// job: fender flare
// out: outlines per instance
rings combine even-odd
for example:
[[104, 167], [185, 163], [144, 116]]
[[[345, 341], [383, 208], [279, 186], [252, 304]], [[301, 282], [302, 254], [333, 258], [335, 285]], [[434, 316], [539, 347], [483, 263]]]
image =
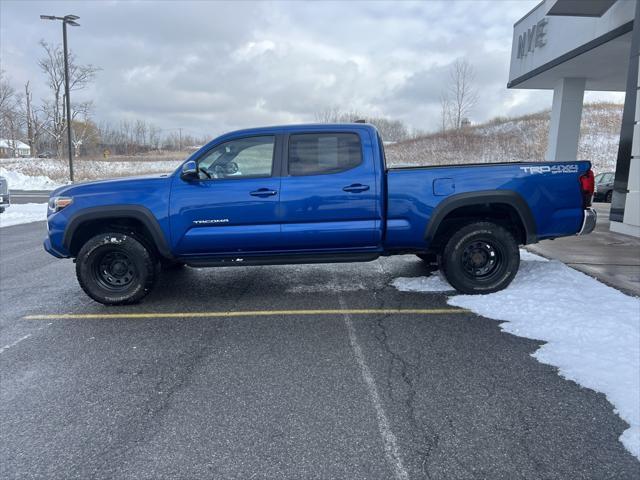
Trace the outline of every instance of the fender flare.
[[462, 207], [495, 203], [505, 204], [513, 207], [519, 216], [525, 231], [526, 244], [537, 243], [537, 229], [535, 219], [528, 204], [517, 192], [510, 190], [487, 190], [462, 193], [450, 196], [436, 206], [427, 225], [424, 236], [426, 241], [429, 242], [433, 239], [441, 223], [446, 217], [450, 213], [456, 209]]
[[74, 234], [84, 222], [109, 218], [120, 219], [133, 219], [139, 221], [147, 228], [160, 255], [166, 258], [173, 258], [164, 234], [157, 220], [150, 210], [142, 206], [136, 205], [110, 205], [106, 206], [92, 207], [83, 209], [71, 216], [64, 231], [63, 240], [63, 246], [69, 251]]

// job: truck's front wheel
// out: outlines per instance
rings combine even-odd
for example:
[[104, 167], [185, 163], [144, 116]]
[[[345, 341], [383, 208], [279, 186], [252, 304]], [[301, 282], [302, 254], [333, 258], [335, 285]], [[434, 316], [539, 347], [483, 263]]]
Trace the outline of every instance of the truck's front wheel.
[[518, 245], [512, 234], [502, 226], [491, 222], [475, 222], [466, 225], [453, 234], [445, 246], [442, 258], [442, 270], [449, 283], [458, 291], [468, 294], [482, 294], [495, 292], [506, 288], [511, 282], [518, 271], [520, 259]]
[[87, 241], [79, 251], [76, 261], [76, 273], [80, 285], [87, 295], [98, 302], [107, 305], [119, 305], [136, 303], [149, 293], [155, 283], [157, 272], [156, 261], [153, 255], [144, 244], [129, 234], [111, 232], [97, 235]]

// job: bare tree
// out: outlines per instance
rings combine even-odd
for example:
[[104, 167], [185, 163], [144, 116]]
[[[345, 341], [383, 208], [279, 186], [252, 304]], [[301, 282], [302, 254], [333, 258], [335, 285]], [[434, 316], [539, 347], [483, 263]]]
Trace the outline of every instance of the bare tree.
[[409, 135], [408, 129], [404, 123], [398, 120], [389, 119], [385, 117], [363, 116], [355, 110], [347, 111], [342, 111], [338, 106], [332, 106], [314, 114], [315, 119], [320, 123], [350, 123], [359, 120], [365, 120], [375, 126], [380, 133], [384, 141], [393, 142], [397, 142], [406, 139]]
[[379, 132], [384, 142], [398, 142], [408, 138], [409, 134], [407, 127], [401, 120], [393, 120], [383, 117], [371, 117], [366, 119], [369, 123], [375, 126]]
[[363, 118], [356, 110], [347, 111], [343, 111], [337, 106], [326, 107], [324, 110], [315, 113], [314, 116], [317, 122], [322, 123], [349, 123]]
[[457, 59], [451, 67], [450, 72], [450, 82], [447, 96], [450, 106], [448, 109], [451, 115], [451, 122], [454, 128], [458, 129], [461, 128], [463, 119], [467, 117], [477, 102], [477, 93], [473, 85], [475, 77], [474, 69], [466, 59]]
[[[51, 97], [43, 103], [43, 109], [46, 119], [46, 130], [52, 137], [56, 146], [57, 157], [61, 157], [63, 153], [63, 139], [67, 128], [65, 110], [64, 82], [65, 78], [64, 55], [61, 45], [53, 46], [41, 39], [40, 44], [44, 48], [45, 55], [38, 62], [40, 69], [45, 75], [47, 83], [51, 91]], [[74, 55], [70, 52], [68, 57], [69, 73], [69, 85], [70, 91], [77, 91], [86, 87], [95, 77], [96, 72], [101, 69], [92, 65], [80, 65], [76, 63]], [[84, 108], [80, 104], [78, 108]]]
[[3, 112], [11, 106], [13, 105], [15, 98], [15, 90], [6, 78], [3, 70], [0, 70], [0, 112]]
[[149, 141], [151, 149], [159, 150], [161, 145], [161, 129], [155, 125], [151, 124], [149, 127]]
[[7, 147], [15, 153], [16, 142], [21, 135], [22, 118], [20, 117], [19, 106], [21, 102], [21, 98], [6, 78], [3, 71], [0, 71], [0, 138], [6, 139], [8, 143]]
[[444, 132], [451, 126], [451, 109], [452, 105], [446, 92], [442, 92], [440, 96], [441, 118], [441, 131]]
[[137, 145], [142, 147], [145, 149], [147, 148], [147, 144], [148, 126], [144, 120], [137, 120], [134, 127], [135, 133], [135, 141]]
[[33, 102], [33, 93], [32, 93], [29, 80], [25, 85], [25, 95], [21, 110], [26, 129], [26, 142], [30, 148], [30, 155], [34, 158], [37, 154], [43, 132], [43, 125], [42, 112], [35, 108]]
[[73, 131], [72, 141], [74, 149], [74, 156], [77, 157], [80, 155], [80, 148], [90, 140], [95, 140], [98, 136], [98, 130], [94, 123], [89, 119], [92, 111], [92, 103], [88, 102], [85, 102], [74, 108], [72, 123], [72, 133]]
[[317, 123], [333, 123], [337, 122], [341, 114], [340, 108], [336, 106], [332, 106], [324, 109], [318, 112], [314, 113], [314, 117]]

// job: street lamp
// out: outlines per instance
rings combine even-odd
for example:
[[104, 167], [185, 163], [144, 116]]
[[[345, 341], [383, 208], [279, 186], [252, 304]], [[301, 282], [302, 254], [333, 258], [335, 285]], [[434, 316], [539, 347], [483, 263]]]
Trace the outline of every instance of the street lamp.
[[65, 67], [65, 90], [66, 106], [67, 128], [68, 152], [69, 163], [70, 181], [74, 182], [72, 144], [71, 119], [70, 97], [69, 74], [68, 56], [67, 37], [67, 25], [76, 26], [81, 26], [75, 21], [81, 18], [75, 15], [67, 15], [63, 17], [58, 17], [50, 15], [40, 15], [40, 18], [44, 20], [58, 20], [62, 21], [63, 31], [64, 69]]

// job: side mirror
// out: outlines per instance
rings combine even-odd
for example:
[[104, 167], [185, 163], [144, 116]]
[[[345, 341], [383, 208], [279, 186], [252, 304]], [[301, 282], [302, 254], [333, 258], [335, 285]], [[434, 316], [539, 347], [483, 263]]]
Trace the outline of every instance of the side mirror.
[[197, 163], [194, 161], [188, 161], [183, 165], [181, 175], [181, 179], [187, 181], [193, 181], [199, 179]]

